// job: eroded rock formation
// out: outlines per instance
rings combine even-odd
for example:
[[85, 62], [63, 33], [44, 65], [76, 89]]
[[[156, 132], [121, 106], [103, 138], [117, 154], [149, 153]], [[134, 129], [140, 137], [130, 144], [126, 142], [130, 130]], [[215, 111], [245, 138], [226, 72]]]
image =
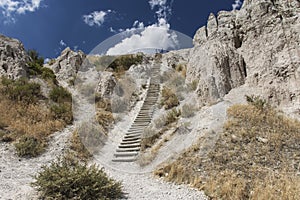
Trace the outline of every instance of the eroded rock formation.
[[0, 76], [4, 76], [12, 79], [16, 79], [22, 77], [26, 77], [28, 68], [27, 63], [29, 61], [29, 57], [27, 56], [26, 52], [22, 43], [16, 39], [14, 39], [1, 35], [0, 36]]

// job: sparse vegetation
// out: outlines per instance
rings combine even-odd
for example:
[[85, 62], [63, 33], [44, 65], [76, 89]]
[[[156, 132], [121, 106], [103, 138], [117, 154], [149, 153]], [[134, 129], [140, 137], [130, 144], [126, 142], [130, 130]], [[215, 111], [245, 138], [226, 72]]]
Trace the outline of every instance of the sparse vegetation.
[[187, 84], [187, 89], [190, 91], [195, 91], [197, 89], [199, 81], [195, 80], [191, 81], [193, 82]]
[[49, 98], [55, 103], [51, 105], [50, 109], [52, 113], [53, 118], [56, 119], [61, 119], [68, 124], [71, 124], [73, 119], [72, 106], [72, 97], [70, 93], [65, 89], [61, 87], [56, 86], [51, 90], [49, 94]]
[[176, 95], [170, 88], [164, 87], [162, 91], [162, 94], [161, 105], [164, 106], [165, 109], [170, 109], [174, 107], [179, 105], [179, 101]]
[[39, 98], [41, 98], [41, 94], [40, 85], [36, 83], [30, 83], [28, 79], [24, 78], [16, 80], [11, 80], [3, 77], [1, 81], [3, 87], [1, 89], [2, 94], [3, 94], [9, 99], [16, 102], [20, 101], [27, 104], [32, 103], [36, 103]]
[[70, 160], [65, 157], [62, 157], [53, 162], [48, 166], [43, 166], [42, 170], [35, 176], [35, 180], [32, 184], [37, 190], [39, 192], [40, 198], [47, 199], [85, 199], [96, 200], [101, 199], [105, 200], [112, 199], [119, 199], [123, 196], [122, 187], [121, 183], [114, 180], [108, 177], [106, 173], [101, 169], [94, 165], [90, 166], [90, 167], [86, 164], [82, 164], [75, 160]]
[[75, 130], [72, 134], [70, 149], [75, 152], [75, 156], [80, 160], [86, 162], [90, 157], [91, 159], [92, 155], [86, 148], [82, 142], [79, 133], [78, 135], [78, 130]]
[[300, 158], [300, 122], [286, 117], [274, 109], [266, 105], [265, 101], [258, 98], [251, 98], [248, 105], [234, 105], [228, 109], [228, 120], [224, 126], [224, 132], [220, 136], [213, 149], [211, 149], [205, 154], [201, 148], [204, 141], [200, 140], [198, 143], [191, 147], [174, 162], [166, 165], [156, 171], [155, 174], [166, 178], [166, 180], [190, 184], [205, 191], [207, 195], [214, 199], [297, 199], [300, 195], [300, 178], [298, 175], [300, 168], [299, 162]]
[[173, 109], [169, 111], [164, 115], [163, 115], [158, 118], [154, 120], [156, 128], [162, 128], [163, 126], [167, 126], [173, 123], [174, 122], [176, 122], [181, 114], [181, 110], [174, 108]]
[[97, 109], [96, 118], [96, 119], [101, 126], [106, 130], [108, 130], [109, 127], [113, 124], [114, 120], [114, 118], [112, 112], [103, 110], [101, 109]]
[[163, 133], [165, 131], [159, 131], [155, 129], [152, 127], [148, 127], [144, 129], [143, 137], [141, 143], [141, 151], [143, 151], [150, 147], [152, 147], [152, 146]]
[[70, 99], [62, 103], [51, 103], [51, 101], [41, 94], [40, 84], [31, 82], [27, 79], [23, 78], [15, 80], [11, 80], [6, 78], [2, 78], [0, 84], [0, 121], [3, 126], [1, 137], [1, 141], [8, 142], [14, 142], [18, 156], [27, 157], [37, 156], [42, 153], [47, 145], [47, 137], [54, 132], [62, 129], [67, 123], [71, 123], [72, 116], [71, 103]]

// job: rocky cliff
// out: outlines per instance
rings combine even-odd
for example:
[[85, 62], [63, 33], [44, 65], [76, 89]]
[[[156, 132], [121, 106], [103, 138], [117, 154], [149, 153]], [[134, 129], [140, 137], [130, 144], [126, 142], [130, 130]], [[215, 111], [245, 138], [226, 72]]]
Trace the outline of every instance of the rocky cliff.
[[188, 64], [187, 77], [187, 82], [198, 81], [197, 93], [203, 102], [213, 102], [227, 94], [232, 89], [242, 85], [259, 88], [260, 94], [266, 98], [271, 102], [278, 104], [293, 102], [300, 102], [300, 37], [300, 2], [297, 0], [286, 1], [282, 0], [245, 0], [241, 10], [229, 12], [225, 11], [220, 11], [216, 17], [212, 13], [208, 19], [207, 26], [199, 28], [194, 38], [194, 46], [191, 50]]
[[60, 56], [59, 57], [55, 59], [54, 63], [46, 64], [45, 66], [53, 70], [59, 81], [63, 81], [67, 83], [72, 80], [73, 82], [76, 77], [77, 73], [77, 72], [83, 68], [83, 62], [85, 61], [86, 55], [81, 51], [75, 52], [73, 51], [68, 47], [62, 51]]
[[23, 45], [20, 41], [1, 35], [0, 36], [0, 76], [5, 76], [14, 79], [26, 76], [28, 68], [27, 63], [29, 61], [29, 57], [27, 55]]

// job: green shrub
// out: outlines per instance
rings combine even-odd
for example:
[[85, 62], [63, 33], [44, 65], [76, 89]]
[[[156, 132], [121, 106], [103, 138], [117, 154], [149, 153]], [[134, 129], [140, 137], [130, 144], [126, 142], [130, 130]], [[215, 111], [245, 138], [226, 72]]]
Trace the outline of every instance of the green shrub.
[[250, 96], [246, 95], [245, 98], [246, 96], [246, 101], [251, 105], [255, 106], [256, 108], [260, 110], [264, 110], [267, 106], [268, 107], [267, 101], [263, 99], [260, 98], [262, 97], [252, 95]]
[[37, 83], [30, 83], [27, 78], [23, 78], [16, 80], [11, 80], [3, 77], [1, 82], [4, 87], [2, 89], [2, 93], [7, 96], [10, 100], [17, 101], [22, 101], [28, 103], [35, 103], [41, 95], [40, 85]]
[[[50, 69], [43, 66], [44, 64], [44, 58], [40, 56], [39, 55], [35, 50], [30, 50], [29, 49], [28, 54], [31, 59], [27, 64], [28, 64], [29, 72], [29, 74], [35, 76], [39, 76], [45, 80], [50, 80], [54, 83], [57, 83], [56, 77], [53, 71]], [[50, 66], [53, 61], [51, 60], [49, 63]]]
[[119, 199], [123, 196], [121, 183], [114, 180], [108, 177], [106, 173], [102, 169], [98, 169], [95, 165], [89, 167], [85, 164], [81, 164], [77, 161], [67, 159], [64, 157], [57, 160], [58, 161], [54, 161], [48, 166], [43, 166], [41, 171], [35, 176], [35, 180], [32, 184], [39, 192], [41, 198], [46, 199], [83, 199], [96, 200], [101, 199], [105, 200], [114, 199]]
[[51, 100], [57, 103], [72, 102], [72, 96], [67, 90], [62, 87], [58, 86], [60, 87], [55, 87], [50, 91], [49, 96]]
[[73, 119], [72, 106], [71, 104], [62, 103], [60, 104], [53, 104], [50, 108], [52, 114], [54, 119], [61, 119], [67, 123], [67, 124], [71, 124]]
[[166, 87], [164, 87], [162, 91], [162, 96], [161, 105], [164, 106], [165, 109], [170, 109], [174, 107], [179, 105], [179, 101], [175, 93], [170, 89]]
[[43, 143], [36, 138], [32, 136], [23, 135], [25, 136], [21, 137], [17, 143], [15, 143], [15, 146], [18, 156], [23, 157], [35, 157], [43, 152]]
[[109, 69], [110, 67], [113, 71], [118, 73], [123, 72], [127, 70], [133, 65], [141, 64], [143, 60], [143, 55], [124, 55], [117, 57], [108, 67]]

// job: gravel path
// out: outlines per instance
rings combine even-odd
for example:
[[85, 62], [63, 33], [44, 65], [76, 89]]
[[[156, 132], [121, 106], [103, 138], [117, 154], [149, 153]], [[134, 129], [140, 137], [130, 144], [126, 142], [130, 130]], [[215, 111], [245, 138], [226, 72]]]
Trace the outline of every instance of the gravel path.
[[61, 132], [53, 133], [52, 139], [49, 145], [47, 152], [40, 156], [36, 158], [28, 159], [21, 159], [16, 155], [14, 150], [13, 145], [5, 143], [0, 143], [0, 200], [10, 200], [37, 199], [35, 195], [36, 195], [32, 187], [30, 187], [30, 184], [33, 180], [32, 176], [36, 174], [36, 172], [40, 170], [43, 165], [47, 164], [53, 160], [53, 159], [62, 154], [68, 142], [69, 137], [73, 131], [73, 126], [69, 126]]

